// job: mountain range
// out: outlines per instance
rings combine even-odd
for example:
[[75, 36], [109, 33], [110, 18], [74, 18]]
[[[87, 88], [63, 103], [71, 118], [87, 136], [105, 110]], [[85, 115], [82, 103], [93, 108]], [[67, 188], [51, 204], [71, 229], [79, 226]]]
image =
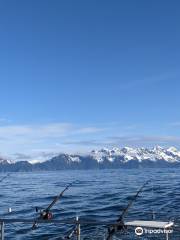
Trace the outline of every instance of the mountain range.
[[36, 162], [24, 160], [25, 161], [17, 161], [17, 162], [0, 157], [0, 172], [5, 172], [10, 171], [14, 172], [25, 171], [50, 171], [61, 170], [96, 169], [121, 168], [137, 168], [160, 167], [180, 167], [180, 152], [174, 147], [164, 148], [157, 146], [153, 148], [132, 148], [128, 147], [107, 149], [109, 148], [103, 148], [99, 150], [94, 150], [87, 154], [67, 154], [61, 153], [43, 162]]

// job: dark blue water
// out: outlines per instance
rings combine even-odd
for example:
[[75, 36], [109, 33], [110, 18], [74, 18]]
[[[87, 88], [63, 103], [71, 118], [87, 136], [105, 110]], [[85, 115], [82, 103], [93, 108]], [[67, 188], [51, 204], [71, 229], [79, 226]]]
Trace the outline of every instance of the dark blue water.
[[[66, 192], [64, 196], [53, 208], [54, 219], [68, 219], [75, 218], [77, 213], [81, 219], [101, 221], [115, 221], [123, 208], [127, 204], [129, 199], [146, 180], [153, 179], [153, 184], [148, 185], [138, 199], [133, 205], [126, 219], [131, 220], [139, 219], [152, 220], [151, 214], [152, 208], [156, 213], [156, 220], [161, 220], [166, 221], [171, 218], [175, 218], [177, 226], [180, 222], [180, 210], [179, 206], [180, 202], [180, 177], [179, 173], [180, 169], [135, 169], [131, 170], [69, 171], [30, 173], [14, 173], [2, 182], [0, 188], [0, 197], [1, 201], [0, 208], [0, 215], [9, 218], [33, 218], [37, 216], [35, 212], [35, 206], [46, 207], [57, 194], [69, 183], [76, 180], [77, 182]], [[15, 239], [19, 240], [40, 239], [44, 240], [55, 239], [64, 239], [65, 234], [72, 226], [58, 224], [40, 225], [35, 231], [30, 231], [31, 225], [23, 224], [8, 224], [5, 228], [5, 235], [6, 239]], [[81, 225], [82, 232], [81, 239], [86, 240], [90, 239], [95, 240], [104, 240], [107, 233], [106, 226], [93, 226]], [[165, 239], [165, 235], [144, 235], [141, 237], [137, 237], [132, 230], [122, 235], [117, 235], [112, 239]], [[180, 232], [176, 231], [170, 235], [170, 239], [180, 240]], [[9, 206], [13, 211], [10, 215], [6, 214]], [[0, 177], [4, 176], [1, 173]]]

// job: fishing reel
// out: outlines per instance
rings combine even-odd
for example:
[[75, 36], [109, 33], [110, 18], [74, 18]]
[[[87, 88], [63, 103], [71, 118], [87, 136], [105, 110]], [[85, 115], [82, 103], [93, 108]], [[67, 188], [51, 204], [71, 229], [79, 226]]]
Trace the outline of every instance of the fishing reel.
[[54, 217], [53, 216], [52, 212], [46, 210], [36, 207], [36, 212], [39, 213], [40, 213], [40, 217], [44, 220], [50, 220]]
[[113, 225], [108, 228], [108, 233], [107, 240], [111, 240], [113, 235], [119, 232], [123, 233], [127, 233], [127, 226], [125, 226], [123, 221], [119, 222], [118, 223]]
[[40, 214], [41, 218], [44, 220], [51, 220], [53, 218], [53, 214], [51, 212], [43, 210]]

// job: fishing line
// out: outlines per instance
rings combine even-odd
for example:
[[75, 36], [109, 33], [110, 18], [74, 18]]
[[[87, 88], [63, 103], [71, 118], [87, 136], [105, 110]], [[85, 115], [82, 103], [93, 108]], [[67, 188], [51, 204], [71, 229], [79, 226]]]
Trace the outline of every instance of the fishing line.
[[49, 220], [53, 218], [52, 212], [50, 211], [51, 209], [57, 202], [59, 200], [63, 197], [63, 195], [65, 192], [66, 191], [71, 187], [74, 182], [73, 182], [71, 183], [70, 183], [61, 191], [59, 195], [57, 195], [49, 205], [44, 210], [40, 211], [40, 213], [39, 217], [37, 217], [33, 224], [32, 229], [33, 230], [37, 228], [37, 220]]
[[155, 220], [155, 213], [153, 204], [154, 196], [154, 182], [155, 181], [151, 180], [152, 187], [151, 196], [152, 197], [151, 208], [152, 220]]
[[108, 232], [106, 240], [112, 240], [113, 235], [117, 233], [118, 232], [124, 232], [126, 228], [126, 226], [124, 222], [124, 219], [128, 213], [129, 208], [132, 206], [133, 202], [135, 202], [140, 193], [142, 192], [144, 188], [150, 181], [151, 180], [149, 180], [145, 182], [138, 190], [135, 195], [133, 195], [131, 199], [120, 215], [118, 219], [116, 220], [116, 224], [112, 225], [114, 226], [108, 227]]

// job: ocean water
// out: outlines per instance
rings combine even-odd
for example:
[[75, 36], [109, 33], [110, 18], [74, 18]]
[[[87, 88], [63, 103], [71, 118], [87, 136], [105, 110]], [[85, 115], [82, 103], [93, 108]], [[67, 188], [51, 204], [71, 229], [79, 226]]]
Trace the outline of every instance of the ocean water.
[[[93, 170], [45, 172], [27, 173], [13, 173], [0, 184], [0, 214], [1, 218], [34, 218], [38, 215], [35, 211], [35, 207], [47, 207], [54, 197], [61, 192], [68, 183], [76, 181], [69, 190], [66, 191], [63, 198], [52, 208], [54, 219], [58, 219], [62, 220], [73, 219], [78, 215], [81, 219], [94, 221], [113, 222], [117, 219], [123, 209], [131, 198], [146, 180], [151, 179], [151, 183], [147, 185], [136, 201], [129, 210], [126, 220], [152, 220], [152, 210], [155, 212], [156, 220], [169, 221], [167, 220], [174, 219], [179, 228], [170, 235], [170, 239], [180, 240], [180, 178], [179, 169], [122, 169], [117, 170]], [[36, 230], [31, 231], [31, 224], [24, 224], [14, 223], [5, 225], [5, 239], [30, 240], [40, 239], [45, 240], [63, 239], [72, 226], [65, 224], [40, 224]], [[104, 240], [107, 235], [107, 225], [81, 225], [81, 240]], [[123, 233], [115, 235], [112, 239], [145, 239], [165, 239], [165, 235], [161, 234], [144, 234], [140, 237], [136, 236], [133, 228]], [[7, 211], [10, 206], [13, 212], [8, 215]], [[6, 174], [0, 174], [1, 177]]]

